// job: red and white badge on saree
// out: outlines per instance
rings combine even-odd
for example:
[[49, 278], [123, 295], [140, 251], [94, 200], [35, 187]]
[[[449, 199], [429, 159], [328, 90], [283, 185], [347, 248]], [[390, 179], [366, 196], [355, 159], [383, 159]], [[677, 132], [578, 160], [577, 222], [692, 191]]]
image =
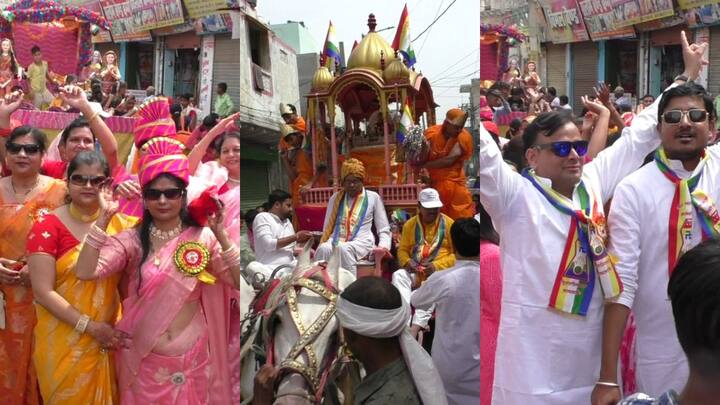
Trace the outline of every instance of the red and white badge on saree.
[[215, 277], [206, 271], [210, 258], [210, 251], [203, 245], [196, 242], [184, 242], [179, 245], [175, 252], [174, 260], [178, 270], [188, 277], [198, 277], [200, 281], [210, 284], [215, 283]]

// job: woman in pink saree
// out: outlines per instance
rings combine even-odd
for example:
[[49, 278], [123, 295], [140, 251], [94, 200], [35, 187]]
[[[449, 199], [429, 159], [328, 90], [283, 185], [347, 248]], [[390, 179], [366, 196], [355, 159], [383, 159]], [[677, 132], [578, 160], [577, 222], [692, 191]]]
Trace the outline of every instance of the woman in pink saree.
[[[77, 275], [79, 279], [94, 279], [122, 272], [129, 278], [128, 296], [122, 302], [123, 314], [116, 327], [132, 336], [128, 348], [118, 349], [116, 365], [121, 404], [230, 404], [232, 399], [228, 357], [228, 343], [230, 312], [226, 304], [224, 284], [238, 288], [240, 273], [239, 249], [230, 240], [224, 226], [224, 210], [219, 204], [204, 217], [189, 216], [186, 205], [186, 195], [189, 176], [187, 160], [178, 141], [164, 136], [147, 141], [141, 154], [139, 176], [145, 207], [142, 221], [139, 227], [109, 237], [104, 231], [108, 219], [117, 208], [117, 203], [101, 200], [102, 213], [87, 238], [78, 260]], [[156, 133], [175, 133], [165, 116], [150, 128]], [[207, 221], [207, 227], [200, 227], [198, 222]]]
[[[239, 132], [234, 132], [234, 123], [239, 117], [239, 112], [222, 120], [202, 138], [193, 149], [188, 158], [191, 173], [211, 184], [223, 184], [218, 191], [218, 195], [224, 206], [225, 212], [225, 227], [231, 240], [240, 247], [240, 225], [241, 220], [240, 209], [240, 137]], [[226, 295], [231, 313], [229, 337], [229, 361], [233, 391], [233, 403], [240, 403], [240, 324], [239, 291], [233, 291], [227, 290]], [[219, 160], [199, 164], [211, 144], [215, 144]]]

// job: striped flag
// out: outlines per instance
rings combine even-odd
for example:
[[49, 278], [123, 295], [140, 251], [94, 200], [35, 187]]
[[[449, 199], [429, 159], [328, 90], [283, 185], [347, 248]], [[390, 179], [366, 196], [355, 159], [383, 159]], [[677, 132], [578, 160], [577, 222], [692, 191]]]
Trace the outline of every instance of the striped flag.
[[332, 69], [336, 60], [339, 65], [341, 65], [341, 58], [338, 46], [336, 42], [335, 35], [335, 30], [333, 25], [331, 21], [330, 21], [328, 29], [324, 46], [323, 54], [325, 57], [325, 65], [328, 69]]
[[396, 139], [399, 144], [403, 142], [406, 136], [410, 133], [410, 129], [414, 126], [413, 116], [409, 106], [407, 102], [404, 105], [404, 106], [396, 135]]
[[410, 23], [407, 9], [407, 5], [405, 5], [397, 29], [392, 45], [393, 49], [399, 51], [403, 56], [405, 63], [408, 67], [412, 67], [416, 63], [416, 59], [414, 51], [412, 47], [412, 42], [410, 36]]

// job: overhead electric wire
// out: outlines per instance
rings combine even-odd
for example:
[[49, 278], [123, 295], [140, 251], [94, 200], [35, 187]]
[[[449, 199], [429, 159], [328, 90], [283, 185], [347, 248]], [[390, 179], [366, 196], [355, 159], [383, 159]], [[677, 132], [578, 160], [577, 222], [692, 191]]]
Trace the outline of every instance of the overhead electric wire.
[[431, 22], [429, 26], [424, 29], [419, 35], [412, 40], [412, 43], [416, 41], [432, 27], [449, 9], [457, 0], [453, 0], [444, 11]]

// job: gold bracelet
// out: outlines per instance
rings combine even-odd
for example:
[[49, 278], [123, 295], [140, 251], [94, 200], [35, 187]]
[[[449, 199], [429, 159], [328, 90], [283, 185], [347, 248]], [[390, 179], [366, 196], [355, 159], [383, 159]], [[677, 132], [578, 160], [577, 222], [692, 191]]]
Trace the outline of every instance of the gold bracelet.
[[74, 329], [79, 333], [82, 334], [86, 331], [88, 325], [91, 318], [87, 315], [82, 315], [77, 322]]
[[90, 123], [98, 117], [100, 113], [100, 111], [96, 111], [88, 120], [88, 123]]
[[617, 383], [611, 382], [601, 381], [597, 381], [596, 384], [597, 385], [611, 387], [615, 388], [619, 388], [619, 386]]

